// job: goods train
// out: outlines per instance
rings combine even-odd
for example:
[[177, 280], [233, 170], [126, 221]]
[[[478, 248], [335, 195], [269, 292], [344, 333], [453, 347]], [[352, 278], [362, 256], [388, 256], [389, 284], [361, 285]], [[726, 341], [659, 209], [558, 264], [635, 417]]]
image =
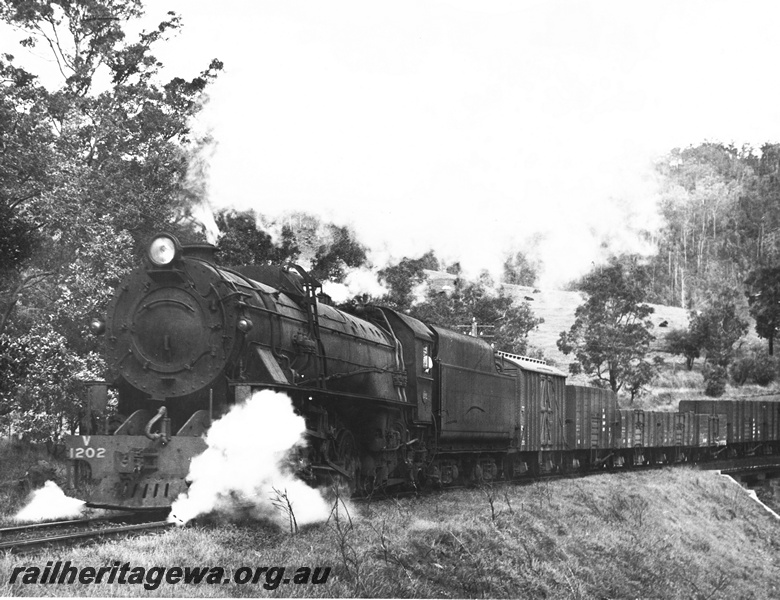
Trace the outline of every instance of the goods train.
[[[780, 444], [780, 402], [684, 402], [679, 413], [620, 409], [612, 391], [566, 384], [565, 374], [541, 361], [495, 350], [485, 341], [418, 320], [385, 307], [368, 305], [352, 314], [334, 308], [320, 292], [322, 286], [300, 267], [245, 266], [230, 268], [217, 265], [211, 244], [182, 246], [173, 235], [159, 234], [149, 242], [145, 263], [118, 285], [104, 320], [93, 323], [95, 333], [105, 333], [108, 381], [91, 387], [79, 434], [66, 438], [71, 484], [90, 506], [130, 509], [165, 508], [186, 490], [190, 460], [205, 449], [204, 435], [212, 422], [257, 391], [268, 389], [286, 393], [305, 422], [308, 445], [297, 458], [298, 475], [313, 485], [336, 480], [358, 494], [397, 487], [442, 486], [537, 476], [544, 473], [591, 470], [699, 460], [719, 456], [777, 452]], [[110, 415], [106, 409], [109, 387], [117, 392], [118, 405]]]

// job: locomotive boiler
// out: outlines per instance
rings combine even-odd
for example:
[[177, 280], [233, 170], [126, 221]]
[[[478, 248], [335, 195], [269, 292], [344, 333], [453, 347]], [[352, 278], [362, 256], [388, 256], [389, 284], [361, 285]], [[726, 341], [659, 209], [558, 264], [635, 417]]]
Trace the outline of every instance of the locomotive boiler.
[[[150, 241], [144, 263], [117, 286], [104, 322], [94, 328], [105, 333], [108, 381], [92, 388], [79, 434], [66, 437], [72, 485], [90, 506], [132, 509], [168, 508], [186, 488], [190, 461], [205, 449], [204, 436], [212, 422], [257, 391], [267, 389], [285, 392], [306, 422], [307, 446], [297, 458], [298, 475], [313, 485], [337, 481], [358, 494], [396, 487], [444, 486], [534, 476], [549, 472], [624, 467], [704, 459], [725, 452], [731, 417], [709, 409], [705, 415], [619, 409], [615, 395], [609, 390], [567, 385], [565, 375], [545, 362], [495, 350], [481, 338], [463, 335], [380, 306], [363, 306], [353, 315], [331, 306], [319, 283], [299, 267], [247, 265], [230, 268], [218, 265], [211, 244], [182, 246], [174, 236], [160, 233]], [[760, 430], [767, 444], [731, 448], [742, 453], [777, 451], [780, 437], [780, 402], [766, 409], [770, 424]], [[119, 400], [114, 414], [106, 412], [107, 388], [115, 389]]]

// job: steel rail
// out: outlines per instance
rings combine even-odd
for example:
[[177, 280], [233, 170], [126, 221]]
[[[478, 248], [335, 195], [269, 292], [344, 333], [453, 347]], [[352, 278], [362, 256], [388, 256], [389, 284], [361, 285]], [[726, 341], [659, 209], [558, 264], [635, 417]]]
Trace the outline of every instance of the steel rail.
[[13, 534], [28, 531], [38, 530], [69, 526], [86, 524], [103, 521], [110, 521], [116, 519], [124, 519], [136, 516], [137, 513], [131, 512], [125, 512], [114, 514], [88, 518], [69, 520], [38, 522], [6, 527], [0, 527], [0, 538], [6, 534]]
[[174, 524], [167, 521], [155, 521], [145, 523], [135, 524], [73, 532], [56, 535], [32, 538], [25, 538], [0, 542], [0, 552], [6, 551], [11, 553], [28, 552], [51, 545], [57, 545], [86, 540], [138, 532], [148, 532], [162, 530], [172, 527]]

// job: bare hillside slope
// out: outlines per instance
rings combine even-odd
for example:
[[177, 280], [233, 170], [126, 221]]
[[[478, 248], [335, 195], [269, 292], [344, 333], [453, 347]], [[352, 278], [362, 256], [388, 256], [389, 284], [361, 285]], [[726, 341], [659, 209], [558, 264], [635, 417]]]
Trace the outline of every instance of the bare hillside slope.
[[[568, 372], [568, 365], [572, 359], [559, 351], [556, 344], [561, 332], [569, 329], [574, 324], [576, 308], [583, 302], [583, 296], [578, 292], [555, 290], [542, 290], [523, 286], [504, 284], [504, 289], [509, 292], [519, 301], [527, 301], [536, 316], [544, 319], [544, 323], [529, 334], [530, 346], [542, 349], [548, 362]], [[668, 331], [688, 327], [688, 315], [686, 310], [682, 308], [650, 304], [655, 309], [651, 317], [654, 328], [652, 333], [656, 338], [652, 346], [653, 350], [665, 351], [665, 336]]]

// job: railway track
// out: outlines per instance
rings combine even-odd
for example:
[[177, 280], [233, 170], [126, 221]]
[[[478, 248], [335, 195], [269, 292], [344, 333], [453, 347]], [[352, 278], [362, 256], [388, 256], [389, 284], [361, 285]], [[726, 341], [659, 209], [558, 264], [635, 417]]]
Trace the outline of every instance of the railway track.
[[173, 525], [165, 520], [165, 513], [142, 514], [126, 512], [117, 514], [91, 518], [30, 524], [0, 528], [0, 552], [9, 552], [18, 554], [29, 553], [42, 549], [60, 546], [67, 546], [106, 538], [165, 530]]

